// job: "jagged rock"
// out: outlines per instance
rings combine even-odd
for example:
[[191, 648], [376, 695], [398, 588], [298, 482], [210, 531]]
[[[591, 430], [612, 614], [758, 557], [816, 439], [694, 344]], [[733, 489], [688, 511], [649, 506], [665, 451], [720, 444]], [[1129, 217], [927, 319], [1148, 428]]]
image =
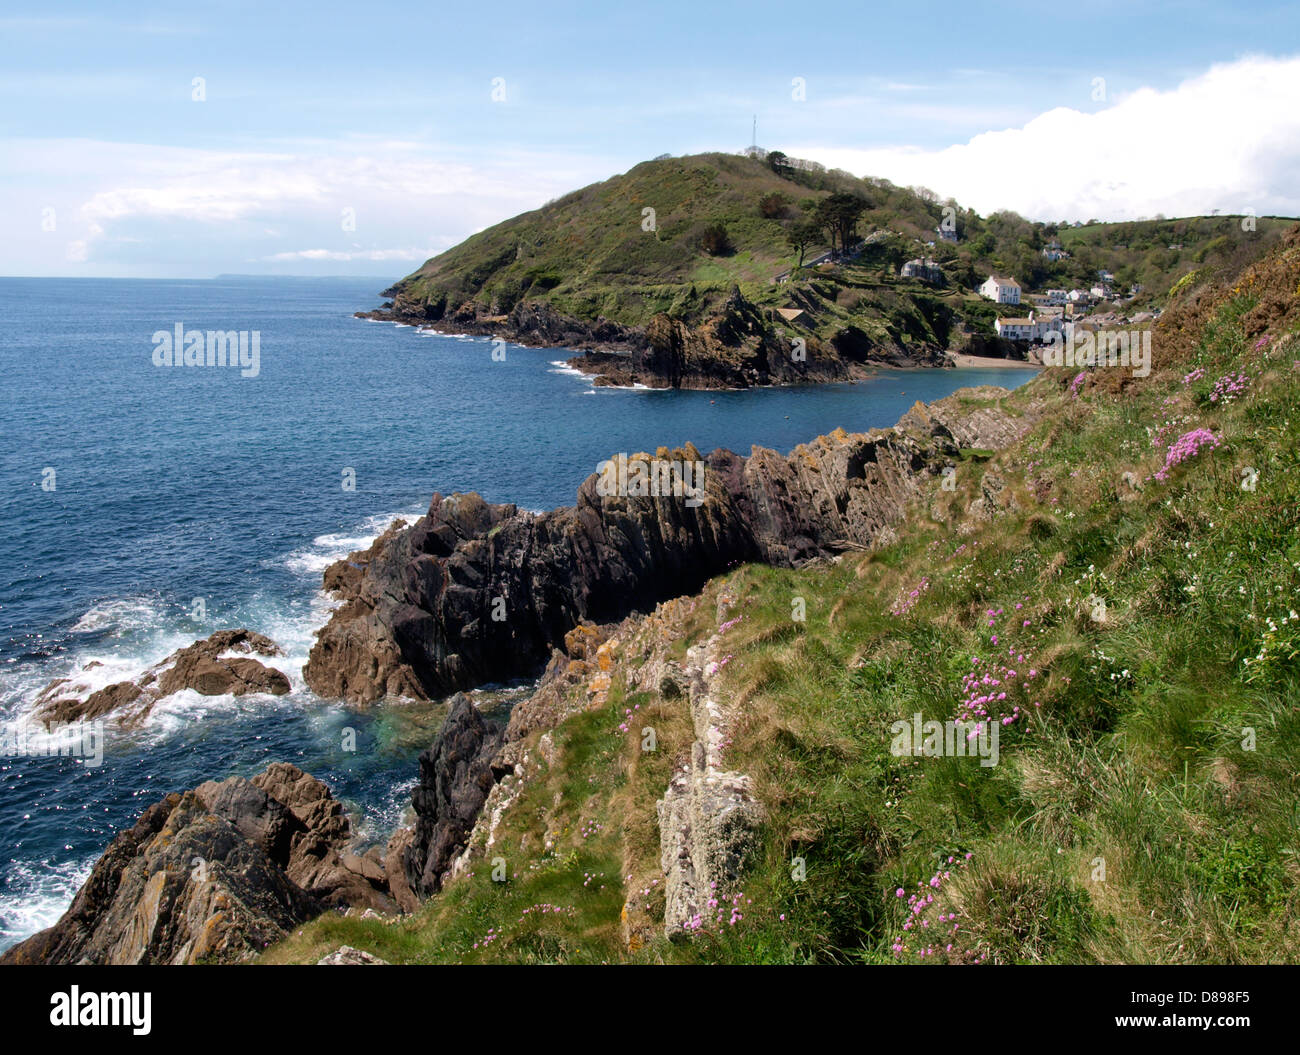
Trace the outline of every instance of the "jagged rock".
[[321, 905], [294, 884], [259, 846], [245, 838], [230, 821], [213, 814], [194, 792], [186, 792], [152, 806], [131, 830], [118, 834], [59, 922], [6, 952], [0, 963], [103, 964], [229, 962], [248, 958], [321, 910]]
[[344, 868], [340, 861], [349, 833], [347, 819], [325, 785], [290, 765], [277, 763], [252, 780], [234, 777], [170, 796], [148, 808], [132, 828], [117, 834], [62, 918], [52, 927], [7, 951], [0, 963], [104, 964], [229, 962], [247, 959], [332, 904], [387, 908], [392, 904], [380, 888]]
[[415, 912], [419, 905], [419, 899], [412, 888], [406, 874], [406, 854], [414, 839], [414, 831], [408, 826], [397, 830], [391, 837], [385, 851], [384, 860], [385, 877], [390, 894], [401, 911], [407, 913]]
[[579, 623], [609, 624], [670, 598], [697, 592], [707, 580], [735, 564], [756, 561], [787, 567], [869, 546], [883, 528], [898, 521], [963, 446], [997, 449], [1012, 441], [1028, 423], [997, 406], [1005, 390], [987, 387], [962, 391], [929, 407], [918, 404], [895, 428], [851, 435], [839, 430], [785, 454], [755, 447], [748, 458], [720, 449], [704, 457], [692, 447], [657, 451], [655, 458], [704, 463], [704, 501], [694, 506], [679, 498], [601, 495], [596, 474], [580, 486], [576, 505], [539, 514], [487, 503], [477, 495], [435, 495], [427, 515], [351, 560], [365, 564], [359, 578], [326, 573], [344, 602], [319, 634], [303, 674], [320, 695], [367, 703], [389, 695], [433, 698], [490, 681], [536, 674]]
[[316, 965], [389, 965], [387, 961], [366, 952], [344, 944], [337, 949], [318, 960]]
[[[246, 655], [231, 656], [226, 653], [254, 653], [269, 657], [283, 654], [277, 645], [266, 636], [244, 629], [223, 630], [173, 653], [132, 680], [119, 682], [95, 691], [78, 678], [56, 680], [44, 689], [36, 701], [35, 718], [48, 724], [92, 720], [111, 714], [128, 727], [144, 721], [160, 699], [187, 688], [205, 695], [264, 693], [281, 696], [292, 690], [289, 680], [282, 672]], [[81, 674], [85, 675], [93, 668], [89, 665]]]
[[656, 807], [661, 835], [661, 867], [665, 876], [665, 934], [670, 937], [688, 930], [693, 917], [708, 911], [706, 904], [714, 889], [721, 892], [733, 888], [748, 861], [757, 852], [763, 813], [752, 792], [747, 775], [709, 770], [703, 763], [703, 752], [695, 751], [689, 772], [676, 775]]
[[294, 836], [304, 828], [301, 822], [283, 803], [271, 797], [253, 781], [242, 777], [232, 777], [220, 782], [208, 781], [194, 789], [194, 794], [210, 811], [228, 820], [243, 837], [258, 846], [269, 858], [283, 866], [288, 861]]
[[572, 689], [600, 672], [600, 647], [607, 641], [612, 628], [583, 623], [569, 631], [564, 638], [565, 651], [553, 650], [551, 658], [531, 695], [512, 708], [504, 740], [509, 744], [520, 741], [535, 729], [553, 729], [582, 706], [580, 698]]
[[492, 763], [503, 741], [504, 730], [482, 716], [466, 695], [457, 694], [434, 744], [420, 755], [420, 781], [412, 796], [417, 819], [411, 842], [405, 853], [405, 871], [410, 886], [418, 896], [425, 897], [437, 892], [454, 857], [465, 845], [486, 798], [499, 776]]
[[370, 858], [349, 853], [347, 848], [352, 840], [351, 826], [343, 807], [323, 782], [287, 763], [274, 763], [251, 781], [273, 801], [282, 804], [298, 823], [291, 836], [288, 856], [279, 859], [290, 878], [327, 906], [362, 906], [388, 911], [391, 907], [386, 875], [381, 864]]

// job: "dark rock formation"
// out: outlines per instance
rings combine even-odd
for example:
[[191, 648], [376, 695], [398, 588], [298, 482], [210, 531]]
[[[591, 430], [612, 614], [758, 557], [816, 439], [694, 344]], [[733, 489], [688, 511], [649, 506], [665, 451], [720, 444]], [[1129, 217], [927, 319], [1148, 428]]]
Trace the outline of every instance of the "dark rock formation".
[[[869, 365], [951, 366], [942, 349], [918, 343], [913, 345], [874, 342], [863, 331], [851, 325], [825, 343], [799, 325], [789, 326], [774, 310], [755, 307], [735, 286], [716, 311], [693, 326], [666, 313], [656, 313], [642, 326], [628, 326], [602, 318], [590, 321], [560, 315], [549, 301], [523, 300], [506, 313], [493, 314], [472, 299], [452, 308], [445, 295], [413, 294], [398, 286], [384, 292], [395, 299], [383, 309], [355, 313], [356, 317], [404, 323], [443, 332], [499, 338], [528, 346], [584, 350], [584, 354], [570, 358], [568, 364], [597, 378], [595, 384], [617, 386], [644, 385], [655, 388], [721, 389], [843, 381], [869, 376]], [[822, 305], [811, 293], [799, 290], [791, 297], [813, 317]], [[796, 352], [795, 338], [803, 338], [802, 347]]]
[[458, 693], [434, 744], [419, 756], [420, 781], [412, 796], [417, 819], [411, 843], [405, 854], [405, 869], [410, 886], [418, 896], [426, 897], [440, 890], [443, 874], [466, 842], [486, 798], [500, 774], [493, 771], [492, 762], [503, 741], [503, 729], [483, 718], [468, 697]]
[[720, 389], [836, 381], [865, 376], [869, 372], [807, 333], [799, 349], [791, 338], [779, 336], [760, 310], [744, 298], [737, 287], [733, 289], [718, 314], [692, 329], [680, 320], [662, 313], [652, 316], [646, 327], [646, 346], [623, 356], [590, 352], [568, 360], [570, 366], [597, 375], [597, 385], [643, 385], [659, 388]]
[[75, 678], [56, 680], [44, 689], [36, 701], [36, 719], [49, 723], [95, 720], [111, 713], [126, 726], [145, 720], [159, 699], [188, 688], [205, 695], [264, 693], [283, 696], [292, 689], [285, 674], [248, 656], [227, 656], [228, 652], [254, 653], [265, 656], [279, 656], [283, 654], [273, 641], [260, 634], [245, 629], [222, 630], [173, 653], [131, 681], [118, 682], [93, 692]]
[[282, 849], [286, 844], [279, 840], [271, 857], [285, 869], [288, 877], [327, 907], [356, 906], [387, 910], [391, 908], [381, 854], [376, 848], [361, 856], [347, 851], [352, 839], [351, 826], [342, 804], [334, 798], [327, 785], [290, 764], [274, 763], [250, 782], [235, 777], [216, 785], [206, 784], [196, 790], [204, 797], [213, 789], [211, 807], [218, 813], [217, 790], [249, 783], [264, 794], [268, 802], [286, 811], [289, 816], [287, 854]]
[[112, 964], [230, 962], [249, 958], [296, 926], [332, 906], [353, 905], [382, 909], [392, 906], [381, 884], [349, 870], [344, 862], [350, 829], [341, 807], [325, 785], [290, 765], [276, 763], [252, 780], [236, 777], [208, 783], [150, 806], [132, 828], [117, 834], [64, 915], [55, 925], [5, 952], [0, 963]]
[[534, 347], [559, 347], [575, 349], [631, 350], [645, 346], [645, 334], [641, 329], [622, 325], [603, 318], [586, 321], [560, 315], [550, 303], [543, 301], [523, 301], [506, 314], [489, 314], [472, 301], [450, 310], [445, 300], [412, 299], [406, 292], [398, 291], [390, 307], [367, 312], [356, 312], [355, 317], [406, 323], [441, 332], [492, 337]]
[[345, 601], [320, 633], [303, 674], [318, 694], [366, 702], [394, 694], [432, 699], [462, 688], [539, 672], [570, 629], [583, 622], [609, 624], [666, 599], [695, 592], [710, 578], [737, 563], [758, 561], [786, 567], [871, 545], [881, 529], [895, 522], [963, 447], [1002, 448], [1028, 423], [1000, 408], [1002, 388], [965, 389], [929, 408], [918, 403], [895, 428], [852, 435], [840, 431], [797, 448], [787, 456], [756, 447], [748, 458], [720, 449], [703, 458], [694, 448], [658, 451], [655, 458], [704, 463], [704, 500], [696, 505], [679, 497], [602, 495], [596, 474], [580, 485], [576, 505], [537, 515], [486, 502], [477, 495], [434, 496], [428, 515], [349, 560], [365, 568], [358, 577], [325, 573]]

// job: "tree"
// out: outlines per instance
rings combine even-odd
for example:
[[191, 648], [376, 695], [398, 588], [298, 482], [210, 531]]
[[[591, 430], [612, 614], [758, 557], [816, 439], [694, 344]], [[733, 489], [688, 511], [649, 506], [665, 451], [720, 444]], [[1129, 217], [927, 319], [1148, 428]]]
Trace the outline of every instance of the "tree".
[[815, 208], [813, 215], [822, 228], [827, 231], [833, 253], [839, 240], [840, 251], [846, 251], [856, 239], [857, 226], [862, 214], [868, 207], [868, 201], [859, 195], [847, 192], [836, 192], [821, 200]]
[[729, 237], [725, 228], [721, 223], [712, 223], [705, 227], [701, 234], [701, 246], [707, 254], [714, 256], [725, 255], [731, 251], [732, 247]]
[[773, 192], [763, 195], [759, 200], [759, 207], [761, 215], [765, 218], [773, 219], [783, 216], [790, 199], [786, 195], [779, 192]]
[[802, 267], [807, 249], [819, 240], [823, 231], [822, 224], [814, 217], [808, 216], [795, 221], [786, 228], [786, 236], [788, 243], [798, 252], [798, 262], [797, 267]]
[[779, 175], [784, 175], [790, 167], [788, 157], [784, 152], [778, 151], [770, 151], [766, 159], [767, 163], [773, 172]]

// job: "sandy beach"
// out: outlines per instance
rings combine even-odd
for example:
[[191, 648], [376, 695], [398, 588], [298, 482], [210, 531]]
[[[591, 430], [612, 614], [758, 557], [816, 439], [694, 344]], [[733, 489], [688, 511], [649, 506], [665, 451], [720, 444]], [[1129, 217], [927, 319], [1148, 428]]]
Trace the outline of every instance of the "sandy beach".
[[1031, 363], [1026, 361], [1000, 358], [951, 353], [950, 357], [957, 368], [1005, 368], [1028, 369], [1042, 369], [1041, 364]]

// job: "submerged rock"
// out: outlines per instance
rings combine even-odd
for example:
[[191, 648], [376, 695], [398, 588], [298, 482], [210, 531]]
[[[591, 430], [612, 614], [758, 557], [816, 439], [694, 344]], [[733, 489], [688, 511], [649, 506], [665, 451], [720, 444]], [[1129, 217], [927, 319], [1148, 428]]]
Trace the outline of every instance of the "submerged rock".
[[[183, 649], [179, 649], [132, 680], [115, 683], [95, 691], [81, 678], [58, 679], [45, 688], [37, 699], [35, 717], [46, 724], [94, 720], [110, 714], [127, 726], [144, 721], [160, 699], [188, 688], [204, 695], [286, 694], [292, 689], [286, 674], [250, 657], [254, 654], [271, 657], [284, 655], [278, 646], [266, 636], [244, 629], [221, 630]], [[89, 665], [83, 675], [98, 665]]]

